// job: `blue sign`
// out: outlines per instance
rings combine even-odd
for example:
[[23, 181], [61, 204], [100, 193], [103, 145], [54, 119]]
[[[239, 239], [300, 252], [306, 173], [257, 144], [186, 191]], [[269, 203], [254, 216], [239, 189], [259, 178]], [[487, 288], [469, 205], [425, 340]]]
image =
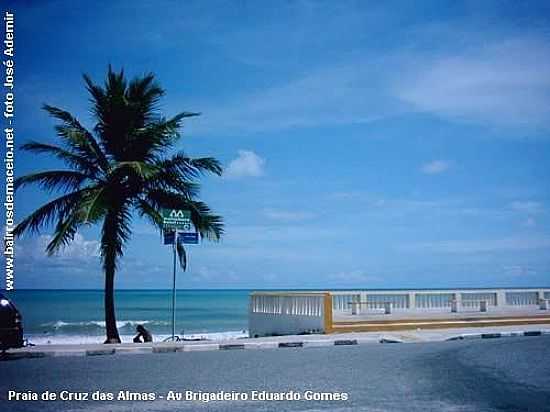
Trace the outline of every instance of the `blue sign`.
[[164, 231], [163, 234], [164, 245], [173, 245], [175, 242], [175, 231]]
[[179, 233], [178, 236], [178, 241], [180, 241], [185, 244], [198, 244], [199, 242], [199, 235], [196, 231], [195, 233]]

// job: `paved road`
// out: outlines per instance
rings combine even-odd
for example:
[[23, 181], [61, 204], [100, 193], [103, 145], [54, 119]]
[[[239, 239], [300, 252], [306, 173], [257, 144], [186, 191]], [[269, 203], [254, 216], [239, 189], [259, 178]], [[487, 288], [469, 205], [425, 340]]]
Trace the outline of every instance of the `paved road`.
[[[291, 348], [264, 350], [226, 351], [138, 355], [120, 355], [89, 357], [27, 359], [0, 362], [0, 411], [67, 411], [71, 410], [114, 411], [317, 411], [322, 410], [343, 412], [360, 411], [550, 411], [550, 336], [409, 344], [370, 344], [353, 347]], [[161, 398], [171, 390], [181, 392], [188, 390], [214, 392], [219, 390], [246, 392], [256, 390], [305, 392], [309, 390], [319, 392], [346, 392], [350, 398], [345, 401], [254, 402], [250, 401], [215, 402], [169, 401]], [[136, 392], [152, 392], [158, 398], [154, 401], [10, 402], [6, 400], [8, 390], [93, 392], [97, 390], [118, 394], [121, 389]]]

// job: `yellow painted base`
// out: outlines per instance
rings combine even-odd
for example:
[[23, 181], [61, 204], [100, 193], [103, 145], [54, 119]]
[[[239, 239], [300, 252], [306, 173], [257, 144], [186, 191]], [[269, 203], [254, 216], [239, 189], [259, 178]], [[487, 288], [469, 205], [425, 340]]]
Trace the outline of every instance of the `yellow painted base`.
[[391, 331], [418, 329], [444, 329], [474, 327], [505, 326], [540, 324], [550, 324], [550, 316], [523, 316], [521, 317], [513, 317], [473, 318], [451, 319], [408, 319], [385, 321], [368, 321], [346, 322], [334, 322], [332, 326], [326, 333], [362, 332]]

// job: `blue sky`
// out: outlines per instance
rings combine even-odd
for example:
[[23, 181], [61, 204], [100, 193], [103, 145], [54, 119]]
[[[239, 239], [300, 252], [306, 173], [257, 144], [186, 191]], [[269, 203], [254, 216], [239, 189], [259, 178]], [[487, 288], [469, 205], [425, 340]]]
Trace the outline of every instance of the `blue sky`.
[[[190, 247], [190, 272], [179, 276], [179, 288], [369, 288], [549, 285], [550, 277], [550, 4], [543, 2], [487, 1], [355, 2], [337, 1], [249, 2], [242, 1], [158, 2], [48, 2], [13, 2], [16, 19], [17, 142], [33, 139], [55, 141], [52, 122], [40, 109], [42, 102], [66, 108], [91, 127], [82, 72], [101, 82], [109, 63], [133, 76], [153, 71], [167, 93], [161, 109], [169, 116], [183, 110], [203, 112], [201, 117], [187, 121], [181, 148], [196, 156], [214, 155], [226, 166], [225, 178], [209, 177], [203, 181], [202, 198], [226, 219], [226, 233], [223, 242]], [[52, 259], [42, 253], [49, 233], [18, 240], [16, 288], [101, 288], [103, 284], [97, 250], [98, 230], [90, 228], [78, 234], [72, 245]], [[115, 282], [118, 288], [161, 288], [170, 286], [170, 249], [161, 244], [158, 233], [137, 218], [133, 222], [134, 234]], [[17, 196], [17, 215], [23, 217], [48, 198], [43, 193], [27, 188]], [[17, 174], [58, 166], [53, 161], [18, 152]]]

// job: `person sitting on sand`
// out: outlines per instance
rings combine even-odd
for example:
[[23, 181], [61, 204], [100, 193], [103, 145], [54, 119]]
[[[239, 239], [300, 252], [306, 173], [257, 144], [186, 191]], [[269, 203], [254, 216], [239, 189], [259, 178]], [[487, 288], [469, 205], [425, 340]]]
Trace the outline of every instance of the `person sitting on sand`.
[[137, 325], [136, 329], [137, 335], [134, 337], [133, 342], [135, 343], [139, 343], [152, 342], [153, 340], [151, 333], [146, 329], [145, 329], [143, 325]]

